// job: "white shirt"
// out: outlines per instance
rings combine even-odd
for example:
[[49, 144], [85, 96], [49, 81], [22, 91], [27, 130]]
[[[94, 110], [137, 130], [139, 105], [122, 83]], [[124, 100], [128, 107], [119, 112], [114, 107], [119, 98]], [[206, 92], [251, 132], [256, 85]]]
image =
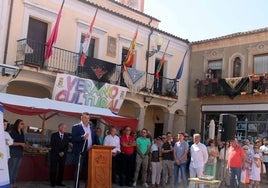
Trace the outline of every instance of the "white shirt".
[[7, 139], [8, 141], [7, 140], [8, 145], [6, 145], [7, 159], [11, 158], [10, 157], [10, 151], [9, 146], [12, 145], [13, 145], [14, 141], [11, 137], [9, 133], [6, 131], [4, 131], [5, 141], [5, 143]]
[[208, 154], [207, 147], [203, 144], [199, 142], [198, 144], [193, 144], [190, 149], [191, 155], [191, 160], [190, 167], [197, 168], [199, 168], [204, 167], [204, 166], [208, 159]]
[[90, 124], [87, 126], [86, 126], [81, 122], [83, 128], [86, 134], [87, 132], [89, 136], [88, 137], [87, 142], [88, 140], [87, 149], [90, 149], [92, 146], [92, 140], [91, 131]]
[[[268, 145], [264, 145], [260, 146], [260, 151], [261, 153], [268, 152]], [[263, 160], [264, 162], [268, 162], [268, 155], [263, 155]], [[268, 170], [267, 168], [266, 170]]]
[[104, 140], [104, 146], [114, 146], [116, 147], [112, 150], [112, 154], [113, 153], [121, 152], [120, 147], [120, 139], [117, 135], [113, 136], [110, 134], [106, 136]]
[[219, 159], [224, 160], [224, 152], [225, 154], [225, 159], [227, 162], [228, 158], [229, 149], [228, 147], [225, 152], [225, 149], [226, 148], [222, 148], [220, 151], [219, 155]]

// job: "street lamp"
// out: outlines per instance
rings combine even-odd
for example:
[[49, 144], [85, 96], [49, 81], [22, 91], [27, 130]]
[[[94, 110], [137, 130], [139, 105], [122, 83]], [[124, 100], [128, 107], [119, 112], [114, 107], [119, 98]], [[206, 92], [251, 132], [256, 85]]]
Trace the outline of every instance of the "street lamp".
[[148, 44], [146, 54], [146, 74], [145, 87], [146, 91], [148, 88], [147, 88], [148, 72], [149, 57], [151, 57], [158, 52], [159, 52], [159, 51], [161, 48], [163, 41], [163, 39], [161, 35], [162, 34], [158, 34], [156, 40], [155, 39], [156, 49], [151, 50], [150, 52], [149, 48], [150, 50], [150, 39], [153, 32], [153, 30], [151, 30], [151, 34], [150, 32], [148, 39]]
[[148, 58], [152, 56], [156, 53], [159, 52], [159, 51], [161, 48], [163, 42], [163, 38], [162, 38], [161, 34], [158, 34], [156, 39], [155, 41], [156, 47], [156, 49], [154, 49], [151, 51], [149, 51], [150, 46], [149, 45], [150, 41], [148, 44], [148, 50], [146, 52], [146, 58]]

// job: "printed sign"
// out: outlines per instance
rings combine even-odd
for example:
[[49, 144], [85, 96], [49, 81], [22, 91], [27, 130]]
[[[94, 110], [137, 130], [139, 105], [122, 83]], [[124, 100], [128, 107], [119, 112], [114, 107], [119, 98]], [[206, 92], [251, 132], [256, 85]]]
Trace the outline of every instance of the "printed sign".
[[117, 114], [119, 111], [125, 98], [128, 88], [123, 87], [106, 83], [103, 83], [88, 79], [81, 78], [76, 76], [65, 74], [57, 74], [56, 80], [54, 86], [52, 97], [52, 99], [59, 101], [63, 101], [77, 104], [97, 107], [104, 108], [108, 108], [112, 111]]

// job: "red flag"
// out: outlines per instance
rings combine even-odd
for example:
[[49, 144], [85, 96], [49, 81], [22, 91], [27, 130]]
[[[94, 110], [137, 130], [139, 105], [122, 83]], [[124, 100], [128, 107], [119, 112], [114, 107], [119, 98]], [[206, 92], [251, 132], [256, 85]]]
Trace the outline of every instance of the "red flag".
[[155, 75], [156, 79], [159, 79], [159, 74], [161, 70], [161, 69], [165, 62], [165, 55], [170, 42], [170, 40], [169, 40], [166, 47], [163, 55], [161, 59], [161, 62], [158, 64], [157, 69]]
[[123, 64], [123, 67], [122, 72], [125, 72], [126, 71], [126, 67], [130, 67], [132, 66], [134, 62], [134, 58], [136, 45], [136, 40], [138, 33], [138, 28], [137, 28], [134, 36], [130, 46], [128, 50], [128, 52], [125, 60]]
[[86, 51], [87, 53], [90, 43], [90, 42], [92, 35], [93, 27], [96, 17], [98, 9], [97, 9], [94, 16], [89, 28], [89, 32], [86, 35], [84, 41], [82, 45], [82, 52], [80, 60], [80, 64], [83, 68], [87, 55], [86, 57]]
[[61, 7], [58, 13], [57, 19], [54, 27], [48, 41], [47, 40], [46, 45], [45, 60], [47, 60], [52, 54], [52, 47], [55, 42], [56, 42], [57, 38], [59, 25], [62, 11], [65, 0], [63, 0]]

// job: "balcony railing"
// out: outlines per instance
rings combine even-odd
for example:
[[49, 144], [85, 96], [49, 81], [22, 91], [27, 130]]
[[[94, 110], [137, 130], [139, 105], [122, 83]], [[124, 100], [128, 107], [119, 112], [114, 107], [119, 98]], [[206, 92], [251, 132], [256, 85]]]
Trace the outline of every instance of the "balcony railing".
[[[53, 52], [50, 58], [47, 60], [44, 59], [45, 49], [45, 44], [40, 43], [32, 40], [26, 39], [22, 39], [17, 41], [17, 46], [16, 63], [26, 65], [33, 66], [44, 70], [56, 72], [65, 73], [81, 77], [88, 78], [88, 67], [81, 68], [79, 65], [80, 55], [79, 53], [69, 51], [61, 48], [53, 47]], [[173, 79], [171, 79], [164, 77], [160, 77], [157, 81], [154, 74], [147, 73], [147, 80], [145, 79], [146, 75], [144, 74], [140, 81], [138, 90], [145, 92], [149, 94], [152, 93], [157, 95], [169, 97], [173, 98], [177, 98], [177, 93], [174, 92], [174, 87], [175, 87]], [[111, 77], [110, 83], [116, 84], [127, 87], [127, 85], [122, 78], [118, 79], [120, 75], [121, 71], [121, 65], [116, 65], [115, 71]], [[147, 84], [144, 83], [147, 81]], [[178, 82], [175, 83], [178, 84]]]
[[238, 95], [257, 95], [268, 94], [268, 76], [264, 75], [255, 75], [253, 76], [246, 77], [242, 78], [245, 80], [240, 80], [240, 82], [245, 82], [243, 83], [239, 83], [239, 79], [237, 83], [234, 82], [239, 78], [229, 78], [229, 80], [232, 79], [229, 84], [226, 84], [226, 79], [216, 79], [218, 78], [202, 80], [197, 79], [195, 82], [195, 86], [197, 90], [197, 97], [219, 96], [229, 96], [233, 98]]

